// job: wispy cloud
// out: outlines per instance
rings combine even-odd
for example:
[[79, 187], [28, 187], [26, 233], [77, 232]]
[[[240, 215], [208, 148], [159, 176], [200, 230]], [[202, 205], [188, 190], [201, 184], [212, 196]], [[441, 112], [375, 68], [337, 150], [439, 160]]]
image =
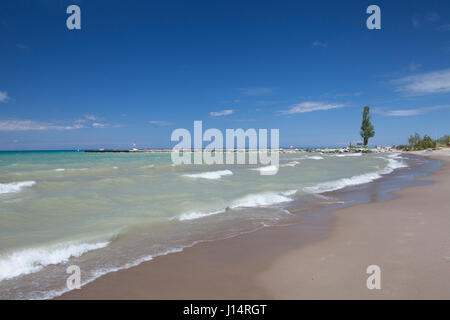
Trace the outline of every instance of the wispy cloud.
[[315, 40], [317, 41], [315, 41], [312, 43], [313, 47], [321, 47], [325, 48], [328, 47], [328, 43], [323, 41]]
[[396, 91], [410, 94], [414, 95], [418, 95], [438, 93], [450, 92], [450, 69], [446, 69], [427, 73], [418, 74], [394, 80], [392, 81], [397, 87]]
[[231, 115], [234, 111], [234, 110], [229, 109], [227, 110], [223, 110], [215, 112], [210, 112], [210, 116], [216, 117], [221, 116]]
[[101, 120], [97, 116], [90, 114], [86, 114], [88, 115], [85, 115], [81, 118], [75, 120], [75, 122], [79, 124], [86, 123], [93, 122]]
[[437, 106], [427, 107], [408, 109], [385, 110], [383, 110], [378, 109], [374, 110], [374, 113], [379, 114], [386, 116], [398, 116], [402, 117], [411, 116], [415, 116], [434, 111], [446, 109], [450, 109], [450, 105], [439, 105]]
[[450, 24], [445, 24], [438, 27], [439, 32], [440, 31], [447, 32], [445, 31], [450, 31]]
[[29, 49], [29, 46], [21, 43], [17, 43], [16, 46], [17, 48], [22, 49], [22, 50]]
[[440, 19], [440, 15], [436, 12], [428, 12], [427, 14], [423, 15], [416, 15], [412, 17], [412, 23], [414, 27], [416, 29], [427, 23], [432, 23], [437, 21]]
[[150, 123], [149, 124], [156, 126], [169, 126], [174, 124], [171, 122], [166, 121], [162, 120], [152, 120], [148, 122]]
[[66, 126], [52, 123], [42, 122], [31, 120], [0, 120], [0, 131], [21, 131], [44, 130], [72, 130], [84, 128], [84, 126], [80, 124], [68, 125]]
[[247, 96], [258, 96], [263, 95], [270, 94], [274, 91], [270, 88], [244, 88], [246, 89], [241, 89], [242, 93]]
[[357, 91], [359, 92], [350, 92], [344, 93], [346, 92], [340, 93], [330, 92], [323, 95], [321, 96], [325, 99], [331, 98], [334, 99], [342, 98], [347, 97], [359, 97], [363, 95], [363, 92], [361, 91]]
[[126, 127], [126, 125], [120, 124], [111, 124], [106, 122], [103, 118], [96, 115], [90, 114], [85, 114], [83, 118], [75, 120], [76, 125], [77, 124], [82, 124], [84, 128], [85, 127], [100, 128], [115, 128]]
[[124, 127], [124, 125], [118, 124], [111, 124], [104, 122], [94, 121], [91, 119], [99, 119], [96, 117], [91, 115], [87, 115], [82, 118], [69, 121], [43, 121], [24, 119], [12, 119], [0, 120], [0, 131], [34, 131], [57, 130], [74, 130], [88, 128], [115, 128]]
[[108, 125], [104, 123], [94, 122], [92, 123], [92, 127], [97, 128], [104, 128]]
[[10, 98], [7, 93], [6, 91], [0, 91], [0, 101], [1, 103], [5, 103], [9, 101], [10, 99]]
[[260, 100], [255, 103], [261, 106], [266, 106], [279, 105], [287, 102], [284, 101], [276, 100]]
[[98, 117], [92, 114], [87, 114], [86, 116], [85, 114], [85, 119], [92, 121], [94, 121], [98, 120]]
[[434, 22], [439, 20], [440, 19], [440, 15], [436, 12], [431, 12], [427, 13], [424, 17], [424, 21], [429, 22]]
[[279, 111], [280, 114], [285, 115], [312, 112], [317, 111], [321, 111], [340, 108], [347, 106], [345, 104], [341, 104], [318, 102], [309, 101], [307, 102], [303, 102], [292, 106], [288, 109]]

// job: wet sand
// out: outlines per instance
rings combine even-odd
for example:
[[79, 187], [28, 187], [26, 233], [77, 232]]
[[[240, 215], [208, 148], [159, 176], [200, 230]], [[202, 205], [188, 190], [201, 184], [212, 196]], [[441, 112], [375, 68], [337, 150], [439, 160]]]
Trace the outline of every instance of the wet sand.
[[[107, 274], [77, 290], [66, 293], [58, 299], [320, 299], [450, 299], [450, 199], [448, 195], [450, 188], [450, 150], [422, 154], [442, 161], [443, 165], [440, 170], [424, 178], [435, 180], [433, 184], [411, 187], [395, 191], [396, 198], [386, 201], [360, 204], [326, 213], [312, 215], [295, 225], [273, 227], [229, 239], [199, 244], [180, 253], [162, 256], [133, 268]], [[378, 265], [381, 269], [381, 290], [368, 290], [366, 286], [366, 270], [369, 265]]]

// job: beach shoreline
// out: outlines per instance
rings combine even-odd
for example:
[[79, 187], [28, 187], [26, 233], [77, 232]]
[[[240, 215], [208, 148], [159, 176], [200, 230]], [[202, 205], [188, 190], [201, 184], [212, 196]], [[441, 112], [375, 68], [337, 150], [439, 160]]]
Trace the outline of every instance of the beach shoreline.
[[[175, 254], [161, 256], [132, 268], [106, 274], [81, 288], [66, 293], [56, 299], [316, 299], [357, 299], [450, 298], [450, 288], [448, 284], [450, 255], [445, 227], [449, 225], [450, 219], [445, 213], [449, 205], [445, 192], [448, 188], [449, 179], [449, 152], [418, 153], [441, 161], [444, 165], [437, 171], [424, 179], [435, 180], [433, 184], [405, 188], [394, 192], [395, 198], [387, 201], [358, 204], [337, 210], [320, 217], [320, 221], [313, 219], [289, 226], [279, 225], [228, 239], [201, 243]], [[366, 286], [366, 267], [372, 264], [380, 265], [382, 275], [382, 290], [368, 290]]]

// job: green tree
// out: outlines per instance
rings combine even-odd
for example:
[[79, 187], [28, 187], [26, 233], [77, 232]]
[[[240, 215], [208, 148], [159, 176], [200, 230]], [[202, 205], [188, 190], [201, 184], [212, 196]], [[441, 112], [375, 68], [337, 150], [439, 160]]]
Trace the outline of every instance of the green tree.
[[425, 134], [423, 138], [419, 143], [420, 149], [436, 148], [436, 142], [432, 140], [432, 138], [430, 136], [426, 135]]
[[420, 135], [416, 132], [414, 135], [410, 135], [410, 138], [409, 136], [408, 140], [410, 147], [413, 147], [417, 145], [421, 140], [421, 139]]
[[409, 139], [408, 137], [408, 143], [410, 147], [413, 147], [415, 144], [415, 140], [413, 135], [410, 135]]
[[365, 106], [363, 111], [363, 115], [360, 134], [363, 139], [364, 146], [367, 146], [369, 138], [372, 138], [375, 134], [374, 127], [371, 122], [370, 119], [370, 110], [369, 106]]
[[447, 146], [450, 141], [450, 137], [449, 135], [446, 135], [442, 136], [442, 137], [438, 139], [438, 143], [441, 145]]

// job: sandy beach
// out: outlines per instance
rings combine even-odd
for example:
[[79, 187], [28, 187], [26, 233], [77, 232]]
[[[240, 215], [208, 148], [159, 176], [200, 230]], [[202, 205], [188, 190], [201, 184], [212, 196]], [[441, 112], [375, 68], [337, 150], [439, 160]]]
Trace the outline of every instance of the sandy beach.
[[[450, 149], [418, 153], [442, 161], [442, 168], [423, 179], [434, 180], [432, 184], [405, 188], [394, 192], [396, 198], [386, 201], [359, 204], [334, 211], [317, 221], [311, 219], [294, 225], [273, 227], [228, 239], [198, 244], [179, 253], [162, 256], [133, 268], [107, 274], [81, 288], [64, 294], [58, 299], [450, 299], [450, 200], [447, 193], [450, 188]], [[381, 270], [381, 290], [368, 290], [366, 286], [368, 265], [378, 265]]]

